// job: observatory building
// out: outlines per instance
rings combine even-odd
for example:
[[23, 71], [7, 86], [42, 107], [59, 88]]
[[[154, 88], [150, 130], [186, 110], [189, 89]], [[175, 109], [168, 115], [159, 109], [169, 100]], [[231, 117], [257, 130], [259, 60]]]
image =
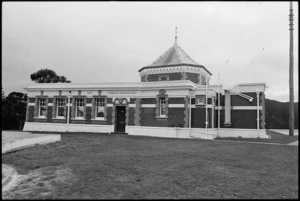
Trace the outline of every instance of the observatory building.
[[105, 133], [113, 134], [120, 133], [131, 135], [137, 135], [178, 138], [194, 138], [213, 139], [217, 137], [229, 137], [266, 138], [265, 123], [265, 83], [254, 83], [240, 84], [231, 89], [224, 89], [222, 85], [210, 85], [209, 83], [212, 73], [204, 66], [194, 61], [178, 44], [176, 35], [174, 44], [151, 64], [143, 67], [138, 70], [142, 82], [127, 82], [78, 84], [74, 83], [51, 83], [31, 84], [25, 88], [28, 96], [26, 119], [24, 131], [84, 132]]

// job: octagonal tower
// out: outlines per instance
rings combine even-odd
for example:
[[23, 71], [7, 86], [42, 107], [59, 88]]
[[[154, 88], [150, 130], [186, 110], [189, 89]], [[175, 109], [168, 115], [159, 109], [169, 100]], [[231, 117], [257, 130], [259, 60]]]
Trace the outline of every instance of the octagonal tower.
[[157, 59], [149, 65], [141, 68], [138, 72], [139, 72], [142, 82], [161, 81], [184, 80], [189, 80], [199, 85], [206, 85], [206, 79], [208, 84], [212, 74], [202, 65], [201, 65], [196, 62], [186, 53], [183, 50], [177, 43], [177, 35], [175, 38], [175, 44], [171, 47]]

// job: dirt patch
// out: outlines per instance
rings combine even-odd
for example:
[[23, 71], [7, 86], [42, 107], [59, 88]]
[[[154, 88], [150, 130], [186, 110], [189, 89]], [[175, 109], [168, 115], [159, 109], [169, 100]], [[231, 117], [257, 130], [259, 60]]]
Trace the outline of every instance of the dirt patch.
[[59, 167], [49, 167], [45, 168], [42, 168], [30, 171], [28, 174], [21, 174], [17, 175], [17, 181], [15, 186], [2, 194], [2, 199], [50, 199], [54, 196], [61, 186], [68, 186], [75, 179], [72, 174], [70, 169]]

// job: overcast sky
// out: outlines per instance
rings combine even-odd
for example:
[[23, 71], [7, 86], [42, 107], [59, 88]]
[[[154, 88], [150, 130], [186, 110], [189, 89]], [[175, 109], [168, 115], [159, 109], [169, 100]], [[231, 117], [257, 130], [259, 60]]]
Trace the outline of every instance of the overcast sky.
[[[220, 73], [220, 83], [226, 88], [231, 88], [238, 83], [256, 83], [265, 82], [267, 86], [266, 93], [266, 98], [285, 102], [289, 99], [289, 2], [3, 2], [2, 9], [2, 85], [6, 96], [13, 91], [26, 92], [23, 88], [32, 83], [29, 75], [43, 68], [53, 69], [58, 75], [64, 75], [74, 83], [121, 82], [140, 82], [138, 70], [152, 62], [174, 44], [175, 28], [178, 25], [178, 44], [192, 59], [204, 66], [213, 74], [210, 84], [218, 84], [218, 73]], [[295, 101], [298, 102], [298, 2], [294, 2], [294, 85]]]

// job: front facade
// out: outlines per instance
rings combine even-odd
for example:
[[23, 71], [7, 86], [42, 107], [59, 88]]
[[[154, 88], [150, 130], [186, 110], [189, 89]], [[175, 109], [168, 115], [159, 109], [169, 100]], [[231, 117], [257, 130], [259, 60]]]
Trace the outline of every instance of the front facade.
[[[46, 83], [30, 85], [26, 88], [28, 95], [26, 122], [23, 131], [44, 131], [77, 132], [126, 133], [130, 135], [140, 135], [164, 137], [195, 138], [213, 139], [218, 136], [247, 137], [266, 137], [265, 128], [264, 83], [248, 84], [241, 84], [232, 89], [223, 89], [221, 85], [209, 85], [211, 73], [203, 66], [191, 59], [176, 43], [151, 64], [140, 69], [141, 82], [135, 83], [109, 83], [87, 84], [57, 83]], [[220, 107], [218, 107], [218, 93], [220, 93]], [[217, 128], [220, 121], [220, 129]]]

